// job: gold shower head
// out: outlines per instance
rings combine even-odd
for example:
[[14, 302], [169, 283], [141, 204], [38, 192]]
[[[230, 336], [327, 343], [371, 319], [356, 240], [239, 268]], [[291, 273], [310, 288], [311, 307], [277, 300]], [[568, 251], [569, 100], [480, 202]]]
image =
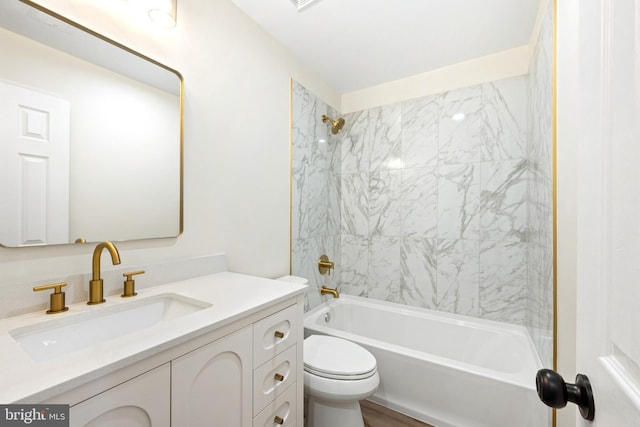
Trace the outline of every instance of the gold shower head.
[[334, 120], [330, 117], [326, 115], [322, 115], [322, 119], [323, 123], [330, 122], [331, 126], [331, 133], [335, 135], [335, 134], [339, 133], [342, 128], [344, 127], [345, 121], [343, 118], [339, 118], [336, 120]]

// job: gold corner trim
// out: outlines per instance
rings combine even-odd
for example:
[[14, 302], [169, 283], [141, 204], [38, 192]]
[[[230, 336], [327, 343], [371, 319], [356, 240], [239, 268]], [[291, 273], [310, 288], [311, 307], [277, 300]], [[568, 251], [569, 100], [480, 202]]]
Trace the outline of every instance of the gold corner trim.
[[290, 236], [289, 255], [289, 275], [293, 274], [292, 268], [293, 254], [293, 78], [290, 76], [289, 83], [289, 173], [289, 232]]
[[557, 62], [557, 14], [556, 10], [557, 6], [556, 0], [554, 0], [553, 15], [553, 48], [552, 71], [552, 205], [553, 227], [553, 325], [553, 369], [557, 370], [557, 287], [558, 283], [557, 266], [557, 169], [557, 72], [556, 68]]
[[184, 80], [182, 75], [178, 72], [174, 71], [179, 78], [180, 86], [180, 104], [179, 108], [180, 116], [180, 127], [179, 131], [180, 133], [179, 149], [180, 151], [179, 156], [180, 166], [179, 164], [180, 190], [179, 224], [179, 230], [176, 238], [182, 235], [184, 231], [184, 103]]
[[[553, 238], [552, 248], [553, 254], [553, 314], [553, 370], [557, 371], [558, 367], [558, 273], [557, 269], [558, 265], [557, 246], [558, 239], [557, 214], [557, 182], [558, 178], [557, 173], [557, 20], [558, 16], [557, 9], [557, 0], [553, 0], [553, 22], [552, 87], [552, 194]], [[557, 412], [553, 408], [552, 415], [552, 426], [557, 427]]]

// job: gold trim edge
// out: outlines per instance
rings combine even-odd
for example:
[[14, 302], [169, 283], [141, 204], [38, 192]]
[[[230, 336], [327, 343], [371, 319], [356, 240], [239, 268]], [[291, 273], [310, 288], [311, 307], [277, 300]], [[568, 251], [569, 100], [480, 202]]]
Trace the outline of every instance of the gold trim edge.
[[[557, 249], [558, 236], [557, 223], [557, 116], [557, 19], [558, 15], [557, 10], [557, 0], [553, 0], [553, 27], [552, 81], [552, 205], [553, 241], [552, 245], [553, 259], [552, 265], [553, 271], [553, 304], [553, 312], [552, 316], [553, 320], [553, 370], [557, 371], [558, 367], [558, 307], [558, 273], [557, 268], [558, 264]], [[556, 409], [552, 409], [552, 426], [557, 427], [557, 414]]]
[[293, 223], [292, 225], [293, 217], [293, 77], [290, 77], [289, 82], [289, 173], [289, 232], [290, 236], [289, 259], [289, 275], [293, 274], [292, 268], [293, 254]]

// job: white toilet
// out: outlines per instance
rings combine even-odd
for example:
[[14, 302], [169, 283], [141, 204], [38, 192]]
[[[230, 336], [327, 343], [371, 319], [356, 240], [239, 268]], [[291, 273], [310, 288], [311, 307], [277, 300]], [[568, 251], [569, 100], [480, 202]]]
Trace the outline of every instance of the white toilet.
[[304, 340], [304, 381], [305, 397], [307, 401], [306, 427], [364, 427], [359, 401], [365, 399], [374, 393], [378, 387], [380, 381], [376, 366], [376, 359], [370, 352], [355, 343], [335, 337], [318, 335], [312, 335]]

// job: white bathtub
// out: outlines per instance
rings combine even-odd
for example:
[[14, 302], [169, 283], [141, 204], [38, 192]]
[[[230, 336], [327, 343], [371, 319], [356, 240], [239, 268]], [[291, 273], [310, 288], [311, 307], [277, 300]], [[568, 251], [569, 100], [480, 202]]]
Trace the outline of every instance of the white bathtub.
[[550, 427], [550, 411], [538, 399], [535, 388], [535, 373], [542, 367], [526, 328], [511, 325], [341, 294], [340, 299], [333, 299], [307, 313], [304, 320], [305, 337], [312, 334], [332, 335], [353, 341], [368, 349], [376, 358], [381, 381], [379, 389], [370, 400], [438, 427]]

